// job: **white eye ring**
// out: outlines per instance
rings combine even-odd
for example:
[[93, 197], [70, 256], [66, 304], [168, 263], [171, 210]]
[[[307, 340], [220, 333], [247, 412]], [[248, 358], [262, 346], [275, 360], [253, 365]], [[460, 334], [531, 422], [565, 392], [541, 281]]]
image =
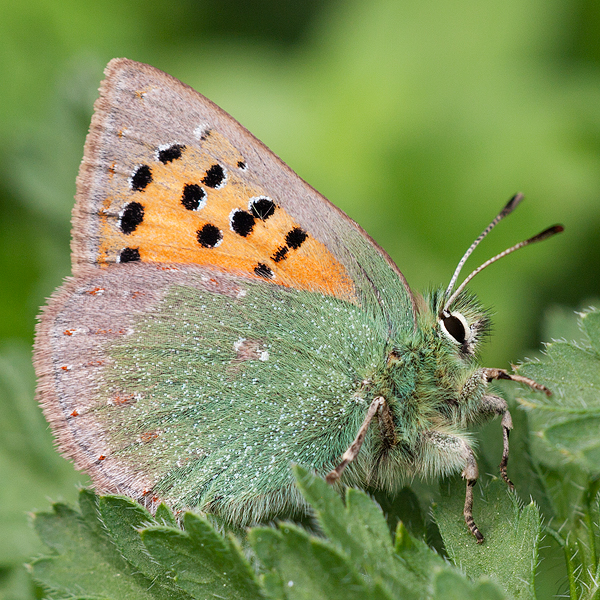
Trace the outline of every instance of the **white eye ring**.
[[463, 328], [464, 334], [464, 339], [462, 340], [457, 339], [448, 329], [446, 326], [445, 319], [443, 318], [439, 320], [439, 324], [442, 331], [446, 336], [449, 339], [454, 343], [458, 345], [468, 344], [472, 338], [472, 332], [470, 327], [464, 316], [458, 312], [451, 312], [446, 319], [452, 317], [458, 320], [461, 324]]

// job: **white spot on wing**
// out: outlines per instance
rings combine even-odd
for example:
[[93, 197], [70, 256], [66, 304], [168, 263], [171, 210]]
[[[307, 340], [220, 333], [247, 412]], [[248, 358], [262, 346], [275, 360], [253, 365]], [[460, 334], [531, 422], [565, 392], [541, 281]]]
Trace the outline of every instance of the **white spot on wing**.
[[200, 123], [193, 131], [193, 135], [197, 138], [195, 139], [201, 140], [210, 129], [210, 127], [208, 123]]

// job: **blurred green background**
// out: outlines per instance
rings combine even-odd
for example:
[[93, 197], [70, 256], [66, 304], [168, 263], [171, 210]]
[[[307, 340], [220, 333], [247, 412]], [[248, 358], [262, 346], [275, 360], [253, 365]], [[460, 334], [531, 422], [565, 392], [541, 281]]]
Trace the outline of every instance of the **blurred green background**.
[[446, 283], [462, 253], [514, 192], [525, 191], [527, 201], [487, 239], [468, 265], [474, 267], [494, 253], [559, 221], [567, 227], [563, 235], [507, 258], [478, 276], [470, 286], [495, 313], [495, 334], [482, 355], [486, 366], [504, 367], [535, 351], [544, 335], [544, 314], [582, 306], [600, 295], [600, 4], [595, 0], [506, 0], [502, 3], [479, 0], [325, 0], [187, 0], [164, 2], [1, 0], [0, 5], [0, 539], [0, 598], [28, 598], [33, 593], [24, 570], [16, 567], [41, 549], [27, 522], [26, 511], [48, 508], [49, 499], [75, 500], [75, 483], [88, 481], [53, 451], [50, 433], [35, 403], [30, 353], [37, 308], [69, 272], [70, 213], [83, 144], [103, 68], [112, 57], [123, 56], [151, 64], [183, 80], [227, 110], [303, 177], [364, 227], [393, 257], [415, 290]]

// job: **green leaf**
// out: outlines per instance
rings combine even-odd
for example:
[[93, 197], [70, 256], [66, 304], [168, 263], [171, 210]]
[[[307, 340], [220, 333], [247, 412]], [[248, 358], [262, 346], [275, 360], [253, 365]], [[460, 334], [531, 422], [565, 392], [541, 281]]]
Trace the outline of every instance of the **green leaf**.
[[176, 520], [173, 514], [165, 504], [161, 502], [158, 507], [154, 516], [155, 520], [160, 524], [176, 528], [178, 525]]
[[[264, 528], [250, 530], [249, 541], [267, 571], [263, 577], [263, 583], [272, 596], [288, 598], [328, 597], [335, 592], [328, 590], [333, 577], [339, 578], [338, 586], [352, 585], [345, 595], [353, 599], [354, 585], [366, 599], [373, 594], [378, 598], [444, 598], [446, 593], [443, 584], [438, 590], [436, 581], [440, 574], [449, 571], [462, 581], [471, 592], [481, 586], [480, 582], [473, 583], [420, 540], [411, 536], [401, 522], [398, 526], [394, 545], [384, 516], [378, 505], [363, 492], [353, 489], [347, 489], [345, 505], [334, 489], [323, 480], [297, 465], [294, 469], [298, 487], [306, 499], [313, 507], [319, 524], [329, 540], [321, 540], [292, 525], [281, 525], [278, 531]], [[487, 587], [495, 589], [496, 598], [504, 597], [495, 585], [488, 582]], [[304, 581], [315, 576], [311, 582]], [[474, 539], [469, 542], [475, 547]]]
[[567, 570], [571, 598], [586, 599], [597, 599], [600, 592], [600, 532], [599, 528], [600, 518], [600, 478], [591, 478], [583, 490], [578, 503], [573, 506], [573, 513], [558, 529], [547, 525], [546, 530], [558, 543], [563, 549]]
[[376, 583], [369, 582], [357, 572], [350, 558], [325, 541], [310, 535], [298, 527], [290, 524], [282, 524], [279, 531], [265, 528], [253, 529], [248, 536], [259, 557], [273, 570], [279, 574], [279, 580], [272, 575], [270, 582], [278, 581], [278, 585], [274, 584], [268, 587], [278, 597], [282, 596], [290, 600], [370, 600], [393, 600], [394, 596], [390, 595]]
[[[33, 561], [33, 574], [50, 592], [51, 597], [75, 596], [79, 598], [147, 598], [185, 600], [192, 598], [225, 598], [249, 600], [262, 598], [255, 575], [233, 539], [223, 539], [206, 520], [192, 514], [185, 515], [186, 532], [174, 527], [159, 525], [157, 519], [132, 499], [115, 496], [96, 497], [93, 493], [83, 490], [80, 495], [80, 513], [62, 504], [54, 504], [54, 513], [40, 513], [34, 516], [35, 527], [42, 540], [53, 551], [53, 555]], [[176, 523], [173, 516], [164, 505], [158, 512], [161, 523]]]
[[349, 488], [346, 493], [346, 507], [336, 490], [319, 477], [297, 465], [293, 469], [297, 480], [297, 486], [315, 511], [318, 520], [325, 533], [345, 552], [355, 560], [367, 564], [371, 554], [389, 555], [394, 551], [387, 523], [379, 507], [363, 493]]
[[[175, 593], [181, 593], [169, 576], [164, 567], [150, 557], [140, 535], [142, 529], [155, 523], [148, 511], [131, 499], [119, 496], [100, 496], [98, 500], [99, 511], [102, 519], [102, 523], [110, 535], [113, 542], [127, 561], [150, 579], [161, 578], [161, 583]], [[169, 520], [174, 521], [172, 514], [164, 506], [161, 515]], [[165, 512], [171, 517], [166, 517]]]
[[251, 529], [248, 535], [248, 539], [256, 555], [260, 560], [262, 567], [261, 582], [268, 596], [276, 598], [284, 598], [286, 595], [282, 576], [279, 571], [279, 552], [280, 534], [274, 528], [261, 527]]
[[418, 538], [425, 538], [427, 534], [427, 525], [423, 515], [422, 506], [429, 507], [425, 485], [418, 495], [413, 488], [408, 486], [393, 494], [383, 490], [379, 490], [371, 488], [365, 490], [380, 506], [384, 514], [390, 530], [395, 530], [400, 520], [411, 534]]
[[187, 512], [184, 517], [184, 531], [166, 526], [154, 526], [144, 529], [141, 533], [142, 539], [148, 551], [155, 561], [171, 571], [178, 585], [196, 598], [212, 598], [249, 600], [262, 598], [257, 580], [249, 564], [232, 536], [225, 538], [218, 534], [206, 518]]
[[[135, 555], [135, 550], [124, 548], [122, 544], [128, 544], [130, 540], [127, 530], [130, 526], [130, 520], [122, 524], [122, 529], [115, 538], [103, 525], [96, 496], [85, 490], [80, 493], [80, 513], [62, 504], [54, 504], [52, 513], [37, 513], [34, 517], [34, 526], [42, 540], [53, 551], [53, 555], [35, 560], [32, 564], [33, 575], [50, 591], [50, 597], [57, 598], [68, 596], [79, 598], [102, 598], [120, 600], [141, 600], [156, 599], [189, 600], [189, 595], [178, 589], [163, 576], [149, 577], [139, 571], [137, 566], [127, 560], [126, 555]], [[104, 513], [110, 514], [112, 501], [107, 499], [104, 503]], [[115, 502], [118, 511], [123, 515], [123, 508], [130, 501], [125, 500], [121, 503]], [[146, 520], [152, 521], [150, 513], [145, 513]]]
[[550, 397], [526, 391], [518, 402], [529, 411], [531, 427], [534, 432], [533, 451], [536, 458], [542, 463], [555, 467], [566, 459], [576, 463], [591, 473], [600, 474], [600, 365], [600, 311], [590, 310], [580, 315], [579, 324], [585, 339], [580, 343], [561, 341], [553, 342], [547, 346], [545, 355], [541, 360], [527, 362], [519, 368], [519, 372], [547, 386], [553, 392]]
[[486, 537], [482, 545], [476, 544], [461, 518], [464, 500], [464, 482], [457, 478], [450, 487], [450, 492], [442, 486], [443, 501], [434, 507], [433, 513], [437, 522], [450, 558], [472, 579], [488, 576], [502, 587], [510, 597], [518, 598], [534, 598], [534, 575], [537, 562], [538, 543], [540, 530], [540, 517], [537, 507], [532, 503], [522, 508], [515, 494], [508, 491], [505, 484], [495, 479], [483, 491], [483, 498], [476, 494], [474, 506], [474, 519]]
[[[348, 555], [359, 568], [375, 580], [381, 580], [392, 596], [413, 597], [422, 597], [429, 582], [429, 576], [420, 577], [416, 560], [413, 569], [407, 567], [394, 548], [386, 520], [378, 505], [362, 492], [351, 488], [347, 490], [345, 507], [336, 491], [322, 479], [297, 466], [294, 469], [299, 489], [315, 510], [316, 516], [322, 529], [339, 549]], [[426, 556], [427, 567], [437, 564], [443, 565], [443, 560], [435, 553], [427, 549]], [[423, 544], [414, 539], [416, 545]]]
[[449, 570], [443, 570], [435, 577], [434, 586], [434, 598], [448, 600], [501, 600], [505, 597], [496, 585], [488, 581], [482, 581], [474, 585], [471, 584], [457, 573]]
[[[44, 585], [50, 598], [163, 599], [183, 600], [213, 598], [237, 600], [258, 600], [266, 597], [290, 599], [391, 600], [398, 598], [452, 598], [454, 589], [465, 589], [465, 596], [503, 598], [499, 588], [485, 580], [472, 582], [399, 524], [394, 546], [382, 511], [367, 495], [356, 490], [347, 490], [345, 506], [330, 485], [302, 470], [296, 469], [303, 492], [315, 502], [320, 526], [331, 536], [330, 540], [315, 536], [296, 525], [280, 524], [278, 528], [254, 528], [247, 535], [262, 575], [259, 580], [233, 535], [222, 536], [208, 519], [189, 512], [184, 515], [184, 530], [160, 524], [143, 508], [128, 498], [113, 496], [98, 497], [86, 490], [80, 493], [80, 513], [62, 504], [55, 504], [53, 513], [37, 513], [34, 520], [36, 531], [53, 554], [33, 561], [33, 576]], [[162, 522], [174, 522], [173, 517], [164, 506], [160, 512]], [[443, 578], [445, 571], [455, 578]]]
[[[548, 345], [545, 355], [540, 360], [527, 362], [519, 368], [520, 372], [545, 384], [553, 391], [552, 396], [547, 397], [527, 391], [519, 401], [526, 409], [533, 434], [531, 446], [533, 459], [547, 499], [552, 509], [545, 530], [558, 544], [563, 551], [571, 598], [595, 598], [598, 594], [599, 557], [600, 547], [598, 492], [600, 485], [600, 442], [598, 433], [600, 426], [600, 312], [591, 309], [579, 314], [578, 325], [585, 338], [579, 342], [558, 341]], [[562, 317], [561, 328], [574, 331], [575, 315], [571, 315], [571, 325], [567, 327], [566, 319]]]

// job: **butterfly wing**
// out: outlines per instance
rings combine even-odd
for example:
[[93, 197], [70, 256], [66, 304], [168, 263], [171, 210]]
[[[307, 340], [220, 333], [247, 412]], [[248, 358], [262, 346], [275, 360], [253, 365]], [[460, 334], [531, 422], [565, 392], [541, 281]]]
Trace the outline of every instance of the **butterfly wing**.
[[[282, 286], [275, 286], [193, 265], [167, 269], [160, 265], [126, 264], [102, 270], [88, 267], [63, 287], [46, 310], [36, 343], [39, 392], [63, 452], [90, 474], [100, 492], [125, 493], [151, 506], [161, 499], [177, 509], [198, 507], [216, 512], [236, 523], [250, 523], [303, 504], [293, 486], [289, 464], [296, 461], [325, 475], [351, 443], [370, 402], [361, 389], [362, 381], [376, 370], [386, 342], [386, 323], [369, 318], [361, 308], [344, 300]], [[354, 464], [355, 475], [362, 468]]]
[[72, 243], [73, 276], [51, 300], [38, 327], [35, 354], [39, 398], [63, 451], [92, 476], [99, 490], [126, 493], [139, 499], [164, 498], [176, 507], [201, 506], [217, 510], [235, 520], [248, 522], [299, 501], [290, 482], [289, 464], [294, 460], [323, 472], [333, 467], [356, 433], [366, 410], [361, 385], [384, 359], [389, 338], [414, 330], [414, 300], [405, 280], [388, 256], [352, 221], [296, 175], [236, 121], [194, 90], [154, 68], [119, 58], [109, 64], [93, 118], [78, 179]]
[[414, 299], [403, 276], [386, 253], [373, 242], [361, 228], [296, 175], [281, 160], [224, 111], [183, 83], [152, 67], [124, 59], [110, 61], [96, 106], [78, 180], [77, 202], [74, 211], [73, 272], [86, 264], [106, 267], [117, 262], [132, 261], [216, 265], [221, 269], [293, 288], [319, 292], [348, 300], [385, 315], [391, 330], [413, 329], [415, 321]]

